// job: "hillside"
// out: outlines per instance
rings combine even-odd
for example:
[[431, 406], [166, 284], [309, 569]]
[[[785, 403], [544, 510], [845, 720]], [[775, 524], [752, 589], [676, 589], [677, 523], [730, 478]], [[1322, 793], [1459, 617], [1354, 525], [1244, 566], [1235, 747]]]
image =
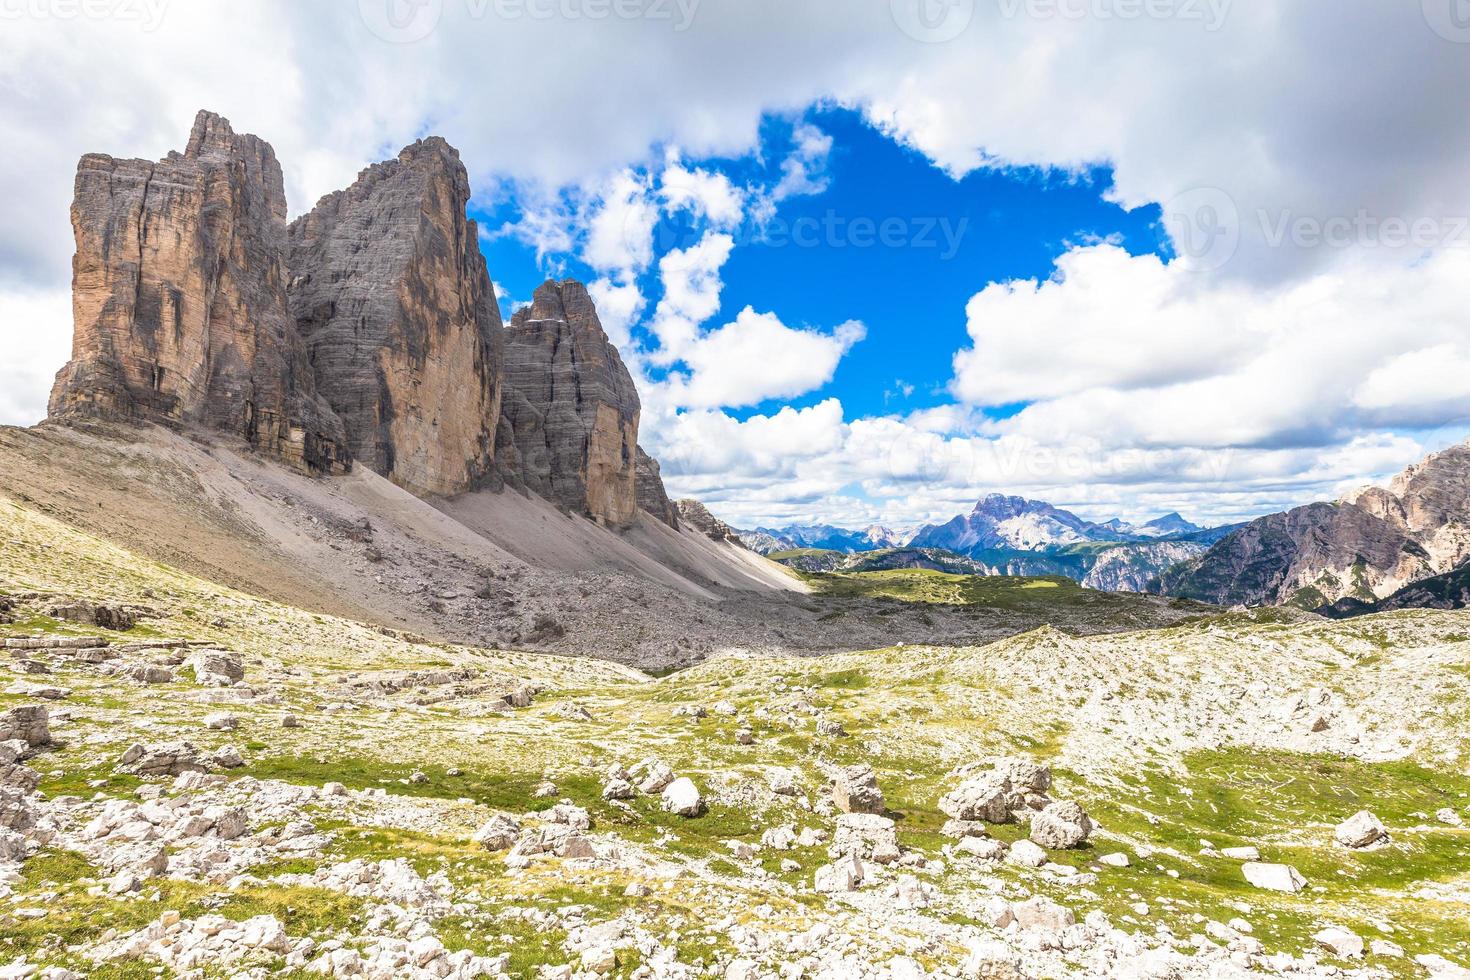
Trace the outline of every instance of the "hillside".
[[[1463, 613], [1412, 611], [1339, 622], [1280, 614], [1209, 615], [1166, 629], [1078, 639], [1044, 628], [986, 646], [891, 648], [811, 660], [724, 654], [660, 680], [608, 663], [438, 643], [253, 597], [132, 554], [25, 506], [0, 502], [1, 634], [11, 648], [0, 662], [0, 725], [24, 719], [21, 762], [6, 765], [5, 805], [0, 951], [14, 962], [105, 976], [223, 974], [447, 976], [659, 976], [935, 976], [1450, 977], [1470, 964], [1470, 834], [1467, 830], [1470, 636]], [[954, 824], [941, 798], [1003, 757], [1045, 764], [1044, 799], [1076, 801], [1092, 826], [1081, 847], [1027, 851], [1027, 822]], [[883, 576], [820, 576], [820, 589], [876, 592], [910, 616], [993, 589], [1030, 603], [1076, 585], [888, 572]], [[1339, 823], [1366, 808], [1383, 821], [1388, 837], [1362, 849], [1336, 844]], [[1296, 894], [1252, 886], [1253, 867], [1293, 866], [1307, 882]], [[846, 765], [870, 765], [885, 816], [848, 814], [869, 776]], [[96, 614], [96, 604], [140, 619], [123, 632], [57, 618]], [[665, 767], [692, 802], [634, 785]], [[46, 739], [33, 722], [37, 708], [48, 712]]]
[[[982, 643], [1044, 624], [1046, 614], [986, 618], [941, 608], [923, 621], [891, 620], [862, 595], [814, 597], [791, 571], [701, 527], [697, 512], [686, 505], [678, 530], [642, 511], [629, 528], [616, 529], [558, 507], [532, 493], [488, 490], [426, 501], [361, 467], [341, 476], [311, 477], [261, 457], [220, 435], [196, 432], [191, 439], [163, 428], [94, 423], [85, 427], [49, 424], [30, 430], [0, 428], [0, 494], [121, 545], [206, 578], [304, 608], [454, 642], [595, 656], [653, 669], [683, 666], [718, 652], [816, 653], [880, 647], [895, 642]], [[1166, 625], [1181, 616], [1169, 603], [1137, 597], [1135, 625]], [[1103, 628], [1074, 615], [1067, 620], [1088, 633]]]

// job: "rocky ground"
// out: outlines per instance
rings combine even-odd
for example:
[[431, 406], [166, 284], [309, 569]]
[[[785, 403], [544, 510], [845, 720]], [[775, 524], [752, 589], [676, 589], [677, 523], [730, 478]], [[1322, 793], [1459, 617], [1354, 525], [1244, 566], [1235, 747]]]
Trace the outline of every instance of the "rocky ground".
[[[810, 659], [727, 653], [659, 679], [613, 663], [441, 643], [252, 597], [138, 556], [22, 505], [0, 505], [0, 977], [593, 977], [866, 978], [1470, 976], [1470, 616], [1456, 612], [1400, 612], [1345, 622], [1276, 613], [1199, 615], [1165, 628], [1082, 638], [1046, 627], [983, 646], [912, 645]], [[951, 582], [886, 577], [833, 582], [839, 600], [881, 602], [916, 616], [950, 597]]]

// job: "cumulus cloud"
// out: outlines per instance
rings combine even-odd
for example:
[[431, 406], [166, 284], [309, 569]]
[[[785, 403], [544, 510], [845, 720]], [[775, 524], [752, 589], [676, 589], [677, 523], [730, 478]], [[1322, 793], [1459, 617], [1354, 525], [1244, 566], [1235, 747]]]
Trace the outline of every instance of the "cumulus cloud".
[[659, 192], [667, 210], [674, 211], [687, 210], [718, 228], [727, 229], [739, 225], [744, 215], [745, 193], [734, 186], [726, 175], [702, 168], [688, 169], [675, 159], [666, 166], [661, 175]]
[[684, 249], [671, 249], [658, 261], [663, 294], [648, 327], [659, 343], [651, 358], [657, 363], [666, 365], [684, 359], [699, 336], [701, 326], [718, 312], [723, 285], [721, 271], [735, 244], [729, 234], [707, 232], [698, 243]]
[[597, 196], [595, 205], [586, 216], [586, 232], [581, 257], [590, 267], [599, 272], [610, 272], [626, 278], [638, 274], [652, 262], [654, 254], [653, 232], [659, 216], [658, 206], [651, 198], [649, 181], [645, 176], [626, 168], [612, 177]]
[[682, 407], [740, 407], [756, 405], [766, 400], [792, 398], [817, 389], [830, 382], [842, 357], [867, 334], [863, 323], [848, 320], [830, 332], [787, 327], [774, 313], [759, 313], [747, 305], [731, 322], [709, 332], [687, 346], [681, 358], [690, 371], [669, 380], [668, 400]]
[[[962, 399], [980, 406], [1027, 402], [1028, 408], [992, 428], [1044, 440], [1065, 440], [1085, 432], [1112, 446], [1256, 447], [1278, 445], [1319, 446], [1336, 444], [1369, 427], [1414, 427], [1463, 412], [1467, 390], [1464, 375], [1453, 370], [1470, 358], [1470, 337], [1460, 294], [1470, 274], [1470, 250], [1445, 250], [1415, 264], [1335, 271], [1270, 290], [1229, 282], [1203, 282], [1176, 263], [1165, 265], [1153, 256], [1131, 257], [1117, 247], [1101, 245], [1074, 250], [1059, 262], [1060, 277], [1045, 284], [1015, 283], [989, 287], [970, 301], [968, 329], [975, 346], [956, 355], [954, 390]], [[1404, 354], [1407, 339], [1416, 350]]]

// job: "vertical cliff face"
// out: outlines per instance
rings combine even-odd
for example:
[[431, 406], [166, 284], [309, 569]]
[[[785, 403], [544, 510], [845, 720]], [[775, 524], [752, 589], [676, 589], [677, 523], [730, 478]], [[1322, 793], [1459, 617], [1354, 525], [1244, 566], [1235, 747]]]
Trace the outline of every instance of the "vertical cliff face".
[[678, 509], [669, 498], [661, 476], [660, 463], [638, 446], [636, 452], [635, 485], [637, 506], [675, 530], [679, 529]]
[[635, 520], [638, 507], [636, 488], [637, 440], [640, 405], [635, 386], [615, 347], [608, 340], [584, 285], [573, 280], [545, 283], [535, 291], [533, 303], [517, 312], [505, 333], [505, 389], [498, 442], [499, 466], [506, 478], [564, 506], [616, 527], [628, 526]]
[[471, 187], [457, 151], [436, 136], [414, 143], [392, 160], [367, 168], [349, 189], [329, 195], [290, 227], [290, 306], [316, 372], [317, 386], [345, 424], [352, 457], [417, 494], [454, 495], [494, 478], [495, 436], [501, 404], [502, 321], [477, 238], [476, 224], [465, 217]]
[[72, 361], [59, 373], [50, 401], [50, 415], [137, 419], [207, 427], [243, 436], [259, 449], [311, 470], [334, 471], [349, 466], [341, 423], [319, 395], [286, 301], [286, 206], [281, 169], [269, 144], [251, 135], [235, 135], [226, 119], [203, 111], [197, 117], [185, 152], [154, 162], [88, 154], [79, 163], [72, 214], [77, 249], [73, 264], [74, 345]]

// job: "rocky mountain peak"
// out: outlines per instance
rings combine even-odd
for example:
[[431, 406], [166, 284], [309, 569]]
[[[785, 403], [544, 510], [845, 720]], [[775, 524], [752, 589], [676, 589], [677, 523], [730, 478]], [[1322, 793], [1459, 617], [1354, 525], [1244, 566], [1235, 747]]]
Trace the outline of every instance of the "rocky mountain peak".
[[465, 216], [471, 187], [457, 151], [441, 138], [433, 137], [410, 144], [396, 158], [366, 167], [351, 187], [322, 198], [315, 209], [290, 227], [291, 311], [308, 346], [321, 390], [345, 422], [350, 450], [356, 459], [415, 493], [454, 496], [494, 478], [495, 434], [499, 422], [503, 349], [502, 320], [478, 240], [477, 224]]
[[87, 154], [79, 164], [71, 213], [77, 249], [73, 263], [74, 355], [59, 374], [50, 401], [51, 416], [132, 419], [213, 429], [243, 437], [260, 450], [314, 471], [342, 470], [349, 465], [341, 422], [317, 393], [313, 373], [286, 305], [286, 201], [281, 169], [270, 146], [258, 137], [237, 135], [223, 117], [202, 111], [196, 119], [184, 154], [171, 153], [160, 161], [118, 160], [103, 154]]
[[531, 304], [517, 311], [506, 334], [505, 377], [506, 391], [497, 443], [501, 470], [508, 481], [525, 487], [572, 510], [618, 528], [629, 526], [637, 516], [637, 436], [641, 406], [634, 382], [599, 321], [593, 301], [582, 283], [570, 280], [546, 282], [536, 289]]
[[736, 544], [742, 543], [736, 532], [727, 524], [714, 516], [702, 502], [692, 499], [680, 499], [675, 505], [682, 521], [715, 541], [729, 541]]
[[576, 330], [599, 336], [606, 342], [606, 336], [596, 312], [595, 304], [583, 283], [573, 278], [560, 281], [548, 280], [534, 290], [532, 303], [518, 310], [512, 318], [512, 326], [522, 328], [541, 322], [560, 322]]
[[1430, 456], [1396, 476], [1387, 487], [1365, 487], [1333, 503], [1315, 503], [1258, 519], [1225, 537], [1201, 558], [1172, 570], [1163, 579], [1167, 593], [1207, 599], [1222, 604], [1271, 604], [1292, 602], [1315, 608], [1347, 600], [1370, 604], [1395, 593], [1414, 582], [1453, 571], [1470, 558], [1470, 443]]

